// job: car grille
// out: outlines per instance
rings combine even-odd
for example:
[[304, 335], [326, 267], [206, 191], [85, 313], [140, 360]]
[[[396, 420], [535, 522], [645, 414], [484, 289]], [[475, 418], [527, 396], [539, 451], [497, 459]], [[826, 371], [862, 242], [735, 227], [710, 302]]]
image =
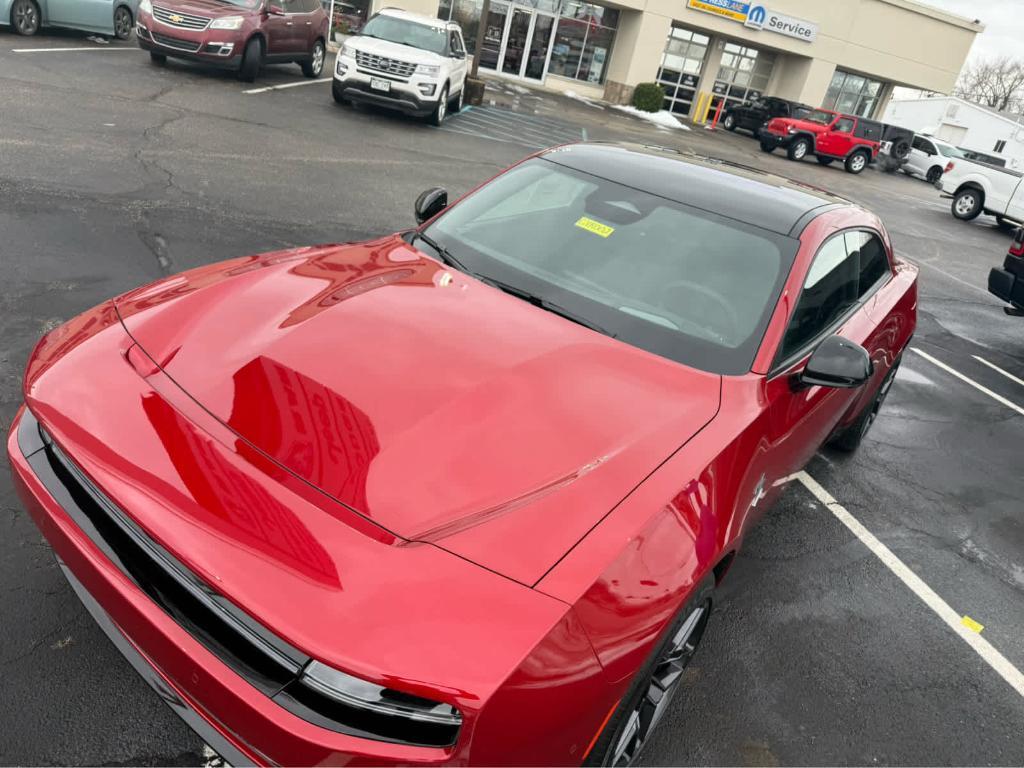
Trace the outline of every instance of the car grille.
[[234, 671], [280, 706], [315, 725], [354, 736], [421, 746], [443, 747], [455, 743], [460, 726], [439, 726], [396, 719], [353, 708], [323, 696], [301, 684], [300, 677], [313, 660], [227, 600], [149, 536], [136, 522], [101, 491], [46, 433], [29, 410], [25, 410], [19, 427], [18, 443], [31, 468], [50, 495], [106, 557], [174, 621]]
[[409, 78], [416, 69], [416, 64], [357, 51], [356, 56], [357, 65], [359, 68], [396, 76], [402, 78]]
[[163, 35], [159, 33], [151, 31], [151, 36], [153, 41], [166, 47], [187, 52], [197, 52], [200, 46], [200, 43]]
[[160, 6], [154, 5], [152, 9], [152, 14], [155, 19], [169, 26], [192, 30], [205, 30], [210, 23], [211, 19], [207, 17], [176, 12]]

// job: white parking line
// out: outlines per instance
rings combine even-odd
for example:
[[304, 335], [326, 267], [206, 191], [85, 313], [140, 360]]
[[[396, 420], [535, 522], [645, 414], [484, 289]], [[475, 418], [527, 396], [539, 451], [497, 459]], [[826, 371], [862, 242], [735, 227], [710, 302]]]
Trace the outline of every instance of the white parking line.
[[244, 90], [241, 92], [244, 94], [257, 94], [272, 91], [320, 83], [330, 82], [333, 78], [329, 77], [328, 78], [312, 79], [259, 88]]
[[1011, 380], [1024, 387], [1024, 380], [1023, 380], [994, 364], [976, 355], [972, 355], [973, 358]]
[[1024, 417], [1024, 407], [1019, 405], [996, 393], [927, 353], [915, 347], [911, 347], [910, 350], [968, 384], [984, 394], [1011, 409]]
[[10, 49], [15, 53], [31, 53], [54, 52], [69, 52], [92, 51], [104, 52], [123, 51], [137, 51], [141, 49], [133, 47], [103, 47], [92, 46], [88, 47], [61, 47]]
[[963, 616], [956, 613], [946, 602], [828, 493], [821, 485], [805, 472], [801, 471], [794, 476], [896, 576], [924, 603], [936, 613], [950, 629], [966, 643], [1021, 696], [1024, 697], [1024, 674], [1019, 670], [974, 629], [969, 627]]

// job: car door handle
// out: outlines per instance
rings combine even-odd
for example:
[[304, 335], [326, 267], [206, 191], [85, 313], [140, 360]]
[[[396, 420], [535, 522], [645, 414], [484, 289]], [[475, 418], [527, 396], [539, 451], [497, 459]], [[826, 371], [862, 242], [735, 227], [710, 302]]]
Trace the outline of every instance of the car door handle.
[[308, 21], [304, 23], [308, 26], [312, 26], [312, 22], [310, 21]]
[[293, 22], [289, 21], [285, 22], [286, 26], [293, 26]]

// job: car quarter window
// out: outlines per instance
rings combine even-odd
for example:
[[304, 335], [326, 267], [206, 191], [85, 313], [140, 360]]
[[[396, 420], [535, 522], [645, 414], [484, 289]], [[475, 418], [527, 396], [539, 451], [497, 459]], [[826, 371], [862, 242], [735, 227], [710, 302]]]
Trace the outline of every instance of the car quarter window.
[[837, 132], [846, 133], [851, 132], [854, 126], [854, 120], [850, 118], [840, 118], [835, 124], [833, 130]]
[[874, 234], [860, 230], [853, 230], [835, 235], [822, 245], [809, 268], [798, 302], [785, 334], [777, 360], [784, 361], [804, 349], [808, 343], [816, 339], [868, 294], [879, 281], [891, 273], [887, 254], [881, 240]]
[[888, 256], [884, 246], [878, 236], [862, 230], [847, 232], [845, 235], [846, 247], [851, 256], [857, 254], [860, 274], [858, 289], [858, 298], [862, 298], [872, 291], [876, 284], [883, 279], [891, 275], [891, 269]]

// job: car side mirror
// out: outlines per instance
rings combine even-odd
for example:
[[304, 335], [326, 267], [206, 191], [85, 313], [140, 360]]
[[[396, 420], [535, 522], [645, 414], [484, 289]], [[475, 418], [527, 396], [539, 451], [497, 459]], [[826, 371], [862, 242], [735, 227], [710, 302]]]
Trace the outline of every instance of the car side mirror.
[[284, 16], [285, 12], [281, 6], [271, 4], [267, 8], [267, 14], [275, 16]]
[[466, 59], [466, 53], [463, 51], [459, 51], [452, 54], [452, 58], [459, 60], [463, 60]]
[[415, 216], [417, 223], [422, 223], [432, 218], [446, 208], [448, 203], [447, 191], [443, 188], [435, 187], [426, 190], [419, 195], [415, 202], [414, 207]]
[[820, 386], [836, 388], [855, 388], [869, 380], [873, 373], [873, 364], [867, 351], [861, 346], [837, 335], [833, 335], [825, 340], [814, 350], [805, 367], [798, 377], [800, 384], [804, 386]]

